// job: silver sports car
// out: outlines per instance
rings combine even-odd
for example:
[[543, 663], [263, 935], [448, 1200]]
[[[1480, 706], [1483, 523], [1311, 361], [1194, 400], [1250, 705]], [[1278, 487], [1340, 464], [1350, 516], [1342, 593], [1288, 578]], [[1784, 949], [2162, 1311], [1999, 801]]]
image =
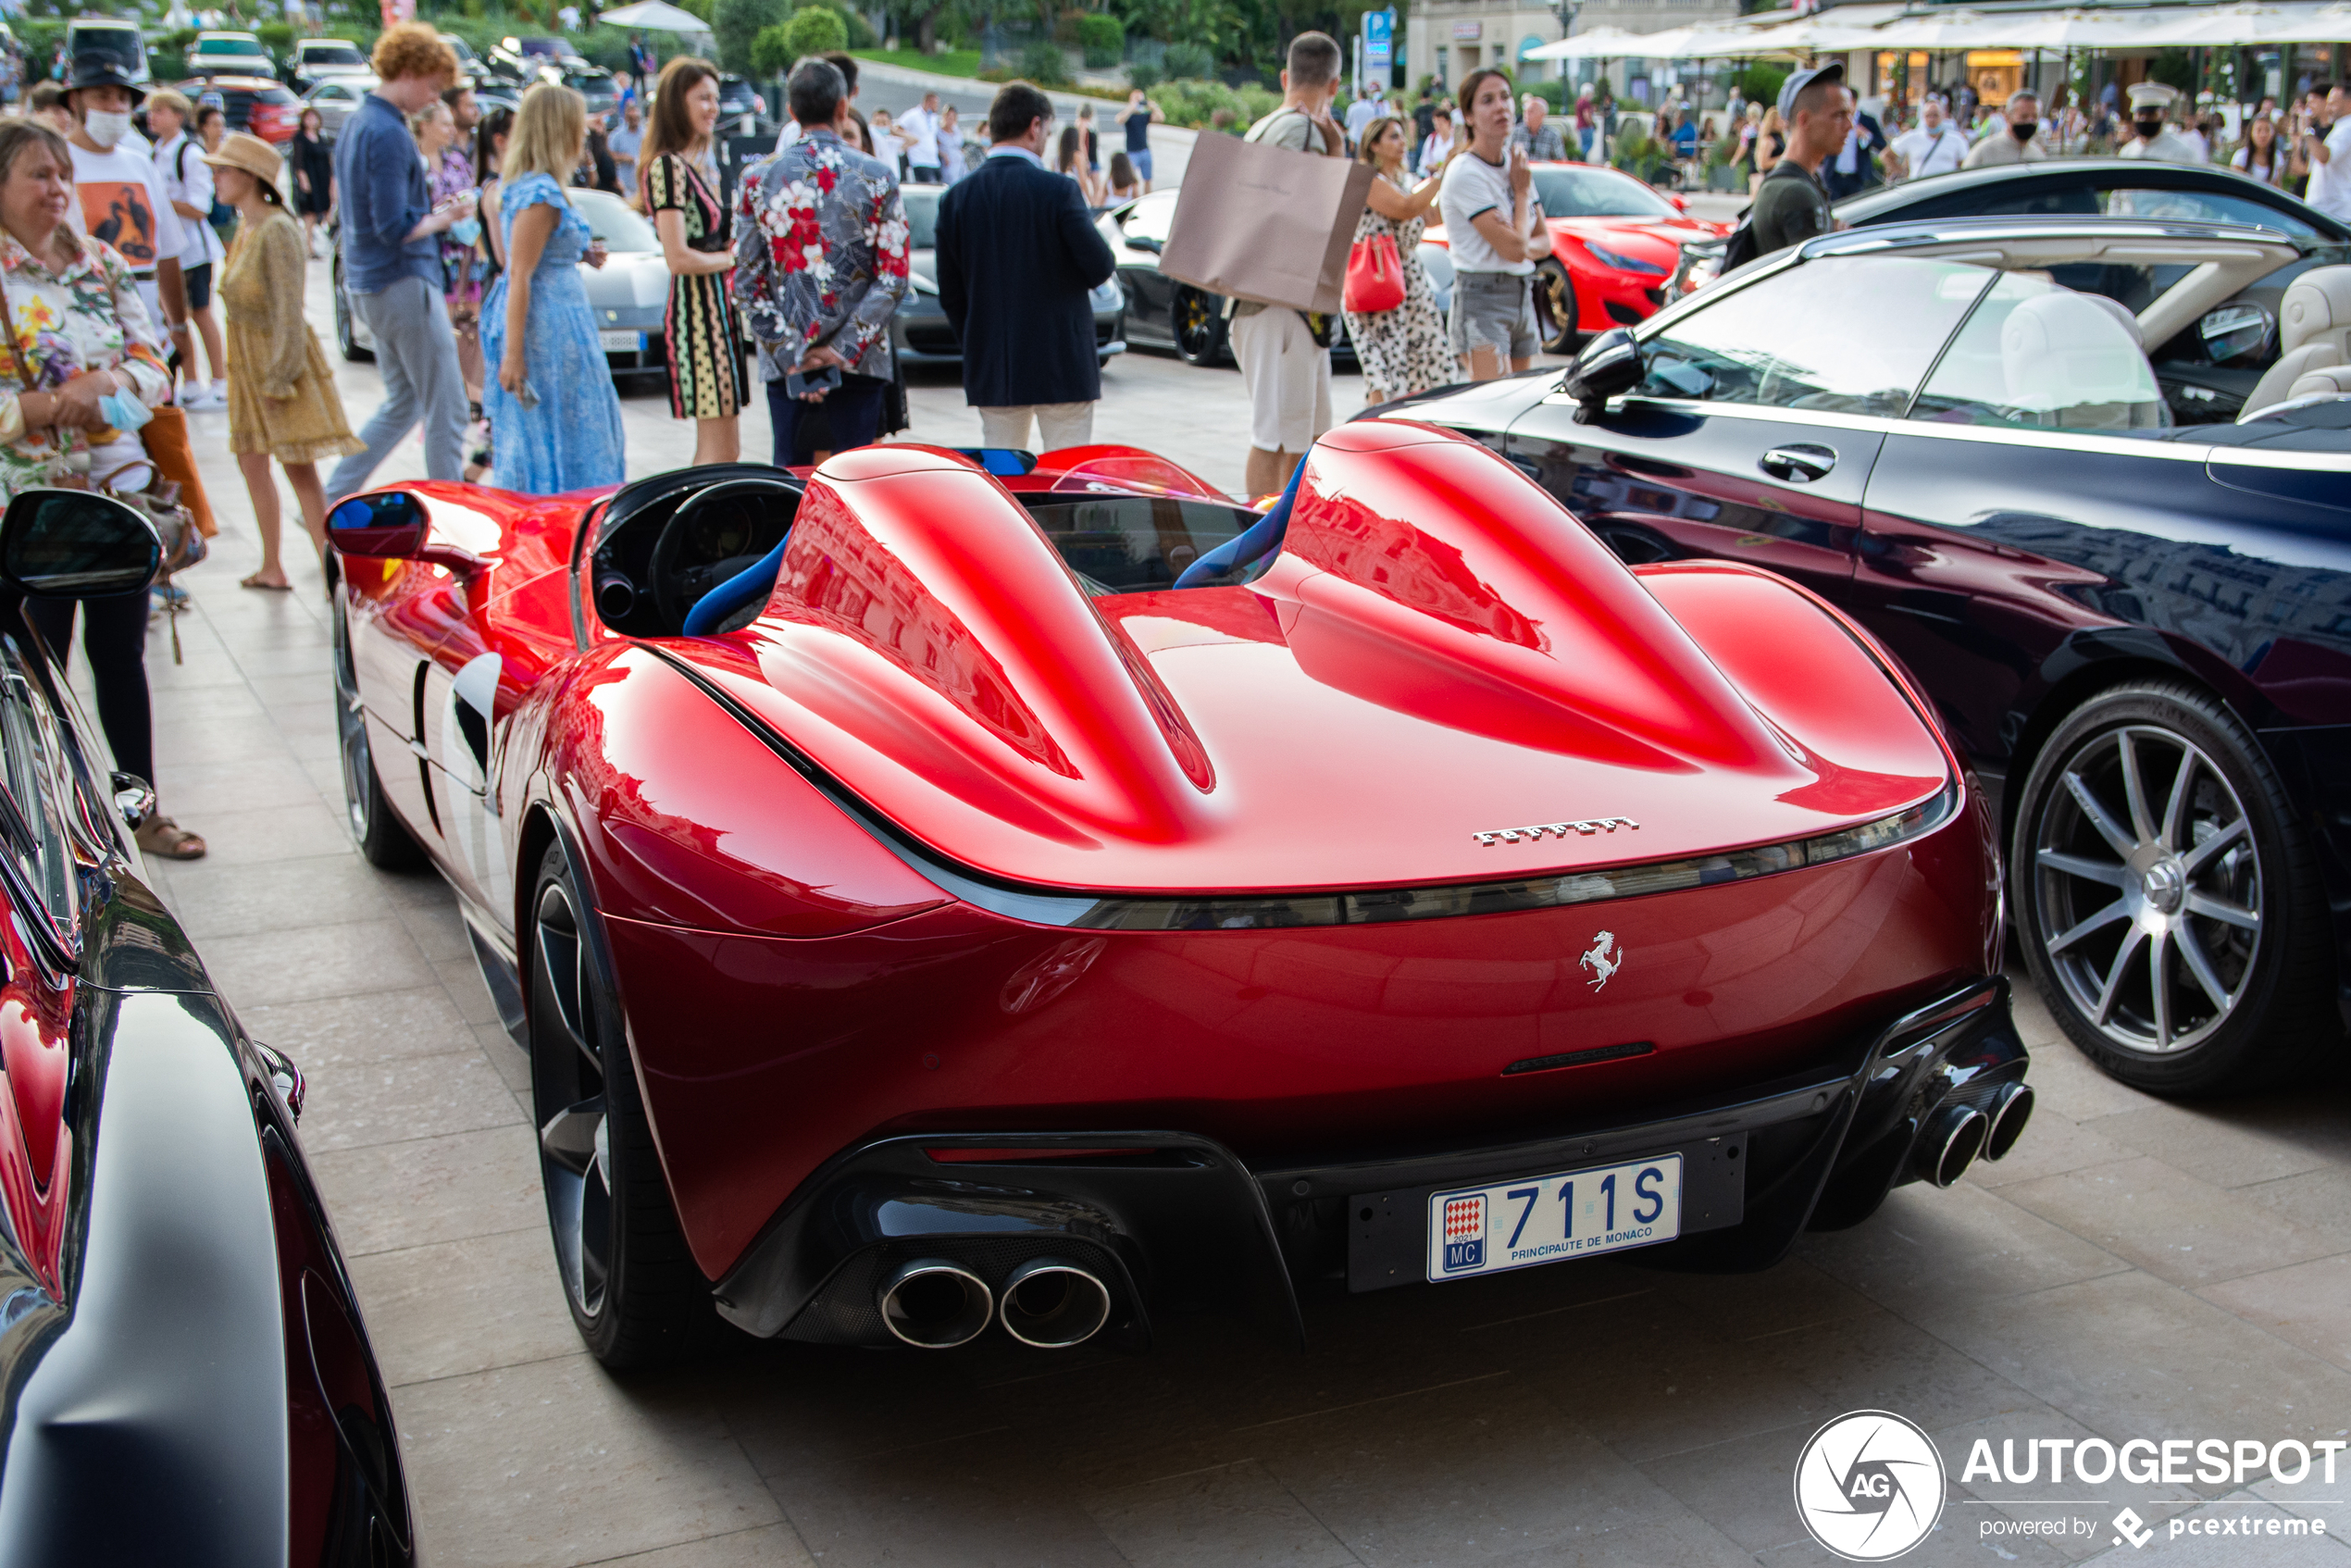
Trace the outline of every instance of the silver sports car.
[[[664, 363], [662, 332], [670, 279], [653, 228], [617, 196], [592, 189], [574, 188], [566, 193], [607, 249], [607, 262], [600, 270], [581, 264], [581, 274], [608, 361], [616, 374], [661, 369]], [[342, 260], [338, 248], [332, 265], [335, 332], [342, 356], [354, 361], [372, 358], [373, 340], [351, 310], [343, 287]]]

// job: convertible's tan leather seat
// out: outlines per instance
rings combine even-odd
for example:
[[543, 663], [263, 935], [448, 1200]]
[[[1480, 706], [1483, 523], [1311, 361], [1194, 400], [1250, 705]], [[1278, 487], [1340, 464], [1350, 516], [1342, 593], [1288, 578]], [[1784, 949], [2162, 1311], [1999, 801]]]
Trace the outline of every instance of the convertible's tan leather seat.
[[2238, 422], [2258, 418], [2265, 409], [2296, 397], [2331, 392], [2351, 392], [2351, 266], [2334, 266], [2311, 269], [2294, 281], [2285, 292], [2280, 308], [2281, 357], [2266, 371], [2244, 405]]

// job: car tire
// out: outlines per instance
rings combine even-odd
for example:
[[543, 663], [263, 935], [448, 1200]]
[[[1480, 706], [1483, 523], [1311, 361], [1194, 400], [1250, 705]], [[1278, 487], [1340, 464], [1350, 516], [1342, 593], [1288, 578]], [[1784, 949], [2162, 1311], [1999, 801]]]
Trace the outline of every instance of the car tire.
[[1179, 357], [1187, 364], [1213, 368], [1222, 360], [1227, 344], [1228, 328], [1219, 297], [1187, 285], [1178, 285], [1171, 300], [1171, 328], [1174, 345]]
[[1578, 306], [1573, 279], [1567, 268], [1556, 258], [1547, 257], [1536, 265], [1536, 287], [1546, 292], [1555, 330], [1553, 335], [1541, 343], [1544, 353], [1560, 355], [1573, 355], [1585, 338], [1576, 326]]
[[2312, 853], [2278, 778], [2248, 729], [2209, 694], [2186, 683], [2147, 682], [2105, 690], [2066, 716], [2038, 753], [2019, 801], [2009, 858], [2010, 885], [2025, 958], [2059, 1026], [2079, 1049], [2114, 1077], [2152, 1093], [2191, 1095], [2251, 1089], [2295, 1076], [2341, 1034], [2331, 1012], [2330, 923]]
[[341, 587], [337, 584], [333, 610], [333, 681], [339, 751], [348, 825], [361, 854], [371, 865], [385, 870], [408, 870], [423, 864], [423, 852], [392, 810], [375, 767], [355, 673]]
[[600, 1363], [616, 1370], [675, 1363], [707, 1349], [719, 1329], [710, 1285], [692, 1262], [678, 1224], [641, 1101], [618, 996], [592, 911], [560, 844], [550, 844], [536, 870], [530, 903], [529, 1035], [535, 1124], [540, 1130], [542, 1181], [560, 1276], [577, 1331]]
[[355, 339], [354, 320], [348, 296], [343, 285], [342, 266], [339, 255], [332, 265], [330, 292], [332, 296], [333, 326], [339, 352], [346, 361], [355, 363], [372, 362], [375, 356], [371, 350], [359, 346]]

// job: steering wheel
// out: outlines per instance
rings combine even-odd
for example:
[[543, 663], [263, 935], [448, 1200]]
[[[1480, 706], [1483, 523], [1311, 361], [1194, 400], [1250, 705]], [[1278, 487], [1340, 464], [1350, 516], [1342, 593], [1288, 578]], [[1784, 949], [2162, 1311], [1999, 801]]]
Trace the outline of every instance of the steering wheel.
[[737, 562], [736, 570], [773, 547], [772, 538], [762, 542], [756, 532], [752, 546], [740, 555], [688, 558], [697, 528], [713, 521], [719, 507], [755, 497], [781, 499], [788, 509], [796, 508], [801, 490], [780, 479], [757, 476], [721, 482], [696, 492], [679, 505], [657, 536], [650, 557], [649, 575], [656, 611], [665, 635], [678, 635], [695, 602], [728, 574], [712, 574], [709, 568]]

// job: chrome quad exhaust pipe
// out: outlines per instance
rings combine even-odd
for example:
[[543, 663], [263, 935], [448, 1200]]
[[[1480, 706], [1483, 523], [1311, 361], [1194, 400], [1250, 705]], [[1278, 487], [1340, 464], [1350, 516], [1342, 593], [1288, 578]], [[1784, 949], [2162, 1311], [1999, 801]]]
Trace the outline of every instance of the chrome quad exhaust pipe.
[[1997, 1162], [2012, 1150], [2028, 1123], [2035, 1103], [2034, 1091], [2026, 1084], [2015, 1083], [2002, 1088], [1990, 1109], [1990, 1126], [1982, 1157]]
[[907, 1262], [888, 1276], [877, 1292], [877, 1304], [888, 1331], [903, 1343], [922, 1349], [950, 1349], [967, 1343], [986, 1329], [994, 1314], [994, 1297], [987, 1285], [976, 1275], [953, 1262], [933, 1258]]
[[1038, 1348], [1059, 1349], [1074, 1347], [1095, 1336], [1107, 1323], [1111, 1312], [1111, 1293], [1101, 1278], [1074, 1263], [1045, 1256], [1023, 1262], [1004, 1279], [1000, 1313], [1004, 1330], [1021, 1343]]
[[1930, 1120], [1917, 1148], [1916, 1165], [1920, 1176], [1940, 1188], [1953, 1186], [1984, 1150], [1993, 1123], [1982, 1111], [1964, 1105], [1947, 1105]]

